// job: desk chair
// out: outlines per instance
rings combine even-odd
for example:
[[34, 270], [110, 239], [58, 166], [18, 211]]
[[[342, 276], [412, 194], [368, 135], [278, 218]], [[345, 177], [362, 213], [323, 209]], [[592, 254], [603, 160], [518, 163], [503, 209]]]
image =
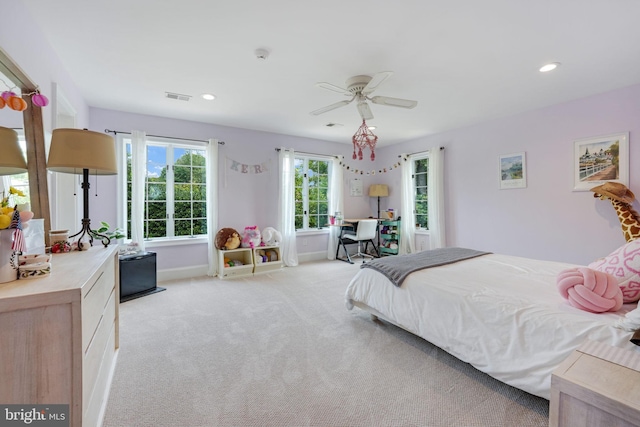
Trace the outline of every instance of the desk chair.
[[[365, 257], [375, 258], [373, 256], [366, 253], [366, 249], [369, 243], [371, 243], [379, 257], [378, 249], [373, 240], [373, 239], [377, 237], [377, 228], [378, 222], [375, 218], [368, 220], [364, 220], [358, 221], [355, 233], [351, 231], [342, 234], [339, 237], [338, 251], [341, 244], [342, 245], [349, 263], [353, 263], [345, 245], [348, 244], [357, 243], [358, 245], [357, 253], [352, 256], [356, 257], [361, 256], [363, 259], [363, 264], [365, 261]], [[365, 248], [363, 252], [362, 245], [365, 242]]]

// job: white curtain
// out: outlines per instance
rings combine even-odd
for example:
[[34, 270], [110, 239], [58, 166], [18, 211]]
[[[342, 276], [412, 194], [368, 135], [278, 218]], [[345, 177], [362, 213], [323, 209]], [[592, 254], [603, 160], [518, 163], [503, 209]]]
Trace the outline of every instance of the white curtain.
[[[337, 211], [344, 212], [344, 200], [343, 169], [340, 163], [343, 157], [338, 157], [333, 159], [332, 163], [330, 165], [330, 181], [329, 198], [328, 215], [332, 215]], [[329, 227], [329, 237], [327, 253], [327, 258], [333, 261], [336, 257], [336, 251], [338, 243], [338, 236], [341, 230], [341, 227]]]
[[131, 132], [131, 139], [132, 157], [131, 161], [132, 175], [131, 236], [131, 241], [137, 243], [139, 250], [145, 251], [144, 228], [144, 203], [145, 197], [144, 186], [145, 188], [147, 154], [146, 139], [146, 132], [135, 130]]
[[7, 196], [9, 191], [10, 185], [10, 175], [0, 176], [0, 192], [4, 192], [4, 194], [0, 195], [0, 200], [3, 196]]
[[279, 226], [283, 239], [281, 246], [281, 254], [283, 262], [285, 266], [298, 266], [298, 260], [296, 244], [294, 190], [295, 188], [295, 155], [293, 149], [289, 149], [281, 148], [279, 154], [280, 177], [279, 200]]
[[446, 247], [445, 234], [444, 192], [444, 149], [439, 147], [435, 147], [430, 150], [428, 181], [428, 207], [429, 211], [428, 220], [430, 249]]
[[215, 245], [215, 237], [218, 227], [218, 139], [209, 139], [206, 155], [206, 173], [207, 193], [206, 198], [207, 220], [208, 248], [208, 276], [215, 276], [218, 272], [218, 254]]
[[401, 174], [401, 218], [401, 229], [399, 247], [399, 254], [407, 254], [415, 252], [414, 235], [415, 237], [415, 215], [414, 211], [415, 207], [414, 196], [413, 169], [413, 160], [410, 156], [402, 155]]

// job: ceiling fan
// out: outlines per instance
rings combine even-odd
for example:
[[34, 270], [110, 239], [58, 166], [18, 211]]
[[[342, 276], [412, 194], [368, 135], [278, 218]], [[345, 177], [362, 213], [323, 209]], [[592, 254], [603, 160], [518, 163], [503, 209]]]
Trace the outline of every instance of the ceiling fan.
[[346, 82], [347, 89], [325, 82], [317, 82], [316, 86], [348, 96], [350, 96], [350, 100], [343, 100], [311, 112], [312, 115], [319, 115], [324, 113], [347, 105], [354, 101], [357, 101], [357, 108], [363, 120], [369, 120], [373, 119], [373, 115], [367, 101], [377, 104], [410, 109], [417, 105], [417, 101], [383, 96], [369, 96], [388, 78], [394, 73], [387, 71], [378, 73], [373, 76], [360, 75], [349, 78]]

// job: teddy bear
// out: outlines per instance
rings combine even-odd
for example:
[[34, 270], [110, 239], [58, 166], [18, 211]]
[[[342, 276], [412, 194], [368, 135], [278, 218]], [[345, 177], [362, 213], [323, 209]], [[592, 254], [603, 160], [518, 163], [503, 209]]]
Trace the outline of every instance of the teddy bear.
[[221, 228], [217, 233], [215, 239], [215, 245], [217, 249], [222, 250], [230, 250], [238, 248], [240, 245], [241, 241], [239, 233], [233, 228]]
[[279, 246], [280, 242], [282, 241], [282, 237], [281, 233], [272, 227], [266, 227], [262, 232], [262, 241], [265, 246]]

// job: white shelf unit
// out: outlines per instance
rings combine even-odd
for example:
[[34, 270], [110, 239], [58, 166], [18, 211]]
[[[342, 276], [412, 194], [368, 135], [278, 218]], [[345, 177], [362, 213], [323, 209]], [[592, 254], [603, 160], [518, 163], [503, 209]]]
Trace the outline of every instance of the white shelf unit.
[[[218, 276], [222, 279], [247, 276], [252, 275], [254, 267], [253, 263], [252, 248], [238, 248], [231, 250], [218, 250], [219, 258], [219, 272]], [[242, 265], [225, 267], [225, 258], [234, 261], [238, 261], [242, 262]]]
[[[254, 274], [259, 274], [278, 270], [282, 268], [283, 264], [281, 256], [280, 247], [278, 246], [261, 246], [253, 249]], [[265, 262], [262, 253], [266, 258]]]

